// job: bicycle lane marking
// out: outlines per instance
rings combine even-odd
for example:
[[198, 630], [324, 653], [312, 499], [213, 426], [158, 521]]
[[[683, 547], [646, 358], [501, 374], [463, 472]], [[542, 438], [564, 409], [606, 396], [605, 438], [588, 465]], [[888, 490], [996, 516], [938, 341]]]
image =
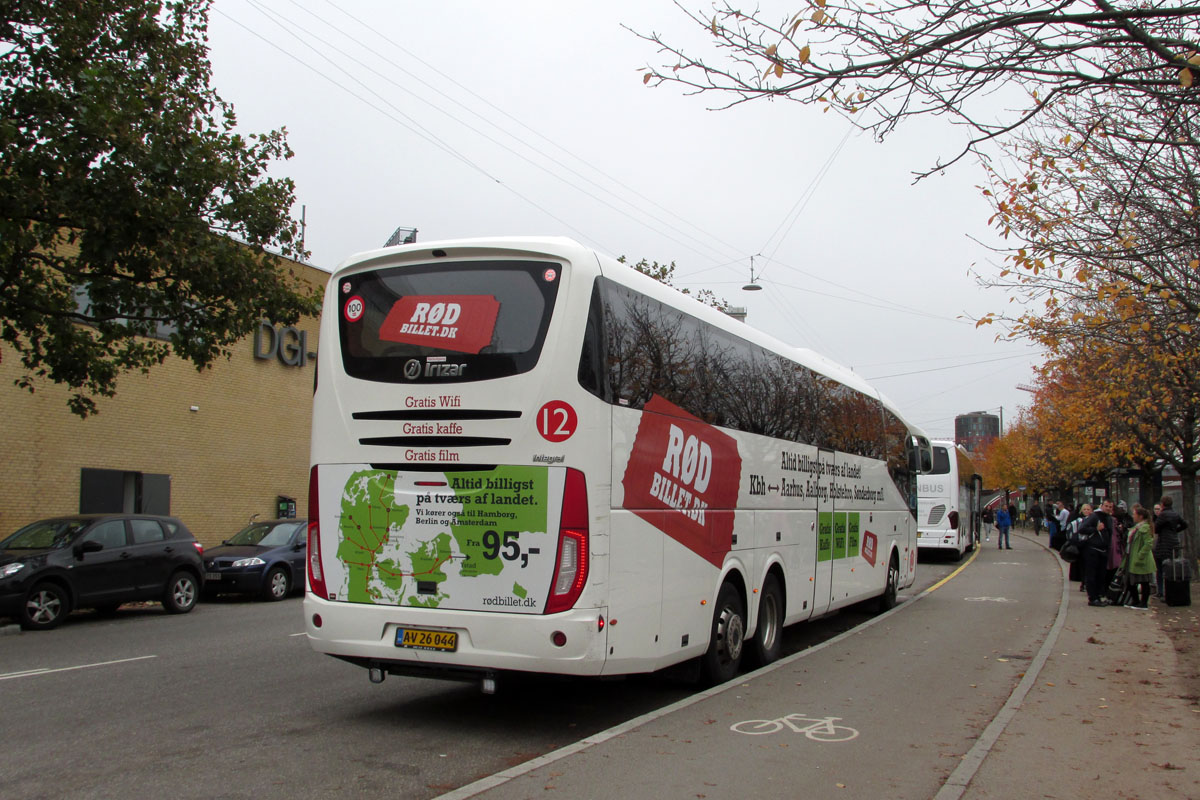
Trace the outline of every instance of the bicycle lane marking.
[[738, 676], [725, 683], [700, 692], [543, 755], [437, 796], [432, 800], [466, 800], [507, 783], [524, 775], [623, 735], [657, 720], [738, 687], [749, 680], [772, 672], [841, 642], [870, 628], [909, 608], [958, 575], [971, 565], [982, 549], [977, 545], [971, 558], [948, 576], [889, 610], [870, 619], [857, 626], [821, 643], [780, 659], [766, 666]]
[[58, 668], [39, 668], [4, 674], [0, 674], [0, 681], [14, 679], [39, 676], [76, 670], [100, 667], [157, 658], [157, 655], [143, 656], [89, 664]]
[[[806, 737], [814, 741], [833, 742], [850, 741], [859, 735], [859, 731], [848, 726], [834, 724], [843, 718], [830, 716], [818, 718], [809, 717], [801, 713], [792, 713], [776, 719], [766, 720], [761, 719], [745, 720], [730, 725], [730, 730], [747, 735], [765, 735], [779, 732], [785, 727], [796, 733], [804, 733]], [[798, 723], [809, 723], [804, 726]]]

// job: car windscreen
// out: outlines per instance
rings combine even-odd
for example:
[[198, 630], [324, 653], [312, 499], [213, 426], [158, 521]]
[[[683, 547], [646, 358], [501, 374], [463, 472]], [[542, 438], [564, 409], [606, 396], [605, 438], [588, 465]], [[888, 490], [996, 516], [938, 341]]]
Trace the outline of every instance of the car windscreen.
[[20, 529], [0, 542], [0, 550], [37, 550], [64, 547], [89, 523], [85, 520], [44, 520], [32, 523]]
[[257, 545], [265, 547], [272, 547], [286, 545], [290, 540], [300, 523], [293, 522], [279, 523], [266, 522], [252, 524], [241, 530], [225, 543], [232, 545]]
[[477, 381], [528, 372], [537, 362], [549, 323], [563, 270], [560, 264], [542, 261], [488, 260], [482, 261], [409, 265], [347, 275], [338, 281], [339, 325], [343, 364], [349, 376], [374, 381], [404, 383], [435, 383]]

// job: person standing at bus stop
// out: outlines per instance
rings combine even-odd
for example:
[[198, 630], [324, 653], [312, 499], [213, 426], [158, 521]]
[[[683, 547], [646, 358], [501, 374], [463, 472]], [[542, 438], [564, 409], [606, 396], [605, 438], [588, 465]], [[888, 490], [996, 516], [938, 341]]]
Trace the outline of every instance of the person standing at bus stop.
[[998, 549], [1012, 549], [1009, 541], [1010, 531], [1012, 520], [1009, 510], [1002, 506], [997, 509], [995, 516], [995, 522], [998, 532]]
[[1081, 553], [1080, 559], [1083, 563], [1083, 582], [1088, 596], [1089, 606], [1107, 606], [1111, 604], [1105, 596], [1107, 568], [1112, 525], [1111, 514], [1113, 510], [1112, 500], [1105, 500], [1099, 509], [1090, 514], [1079, 526], [1078, 531]]
[[1055, 507], [1049, 503], [1047, 503], [1044, 510], [1044, 517], [1050, 542], [1049, 545], [1052, 549], [1059, 549], [1061, 542], [1059, 538], [1059, 525]]
[[1173, 499], [1169, 496], [1163, 496], [1158, 505], [1161, 509], [1154, 519], [1153, 525], [1156, 537], [1153, 547], [1153, 553], [1156, 564], [1156, 594], [1160, 599], [1165, 598], [1163, 562], [1180, 555], [1182, 533], [1187, 527], [1187, 523], [1173, 508]]
[[981, 521], [985, 527], [986, 533], [986, 541], [990, 541], [994, 520], [993, 511], [989, 508], [985, 508], [981, 515]]
[[1043, 511], [1040, 503], [1033, 502], [1029, 512], [1029, 518], [1033, 524], [1035, 536], [1039, 537], [1043, 519]]
[[1055, 512], [1055, 516], [1058, 523], [1059, 532], [1065, 532], [1070, 518], [1070, 511], [1062, 500], [1056, 501]]
[[1156, 567], [1152, 550], [1154, 533], [1149, 511], [1139, 504], [1135, 504], [1133, 515], [1135, 523], [1130, 533], [1128, 550], [1123, 563], [1126, 579], [1130, 589], [1130, 600], [1124, 607], [1142, 610], [1148, 609], [1148, 602], [1155, 576]]

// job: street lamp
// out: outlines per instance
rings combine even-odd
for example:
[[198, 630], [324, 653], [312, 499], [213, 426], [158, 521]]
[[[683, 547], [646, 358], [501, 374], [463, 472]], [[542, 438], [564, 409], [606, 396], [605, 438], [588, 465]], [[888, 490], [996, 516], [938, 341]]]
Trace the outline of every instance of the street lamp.
[[750, 282], [741, 288], [745, 291], [758, 291], [763, 288], [756, 282], [754, 271], [754, 256], [750, 256]]

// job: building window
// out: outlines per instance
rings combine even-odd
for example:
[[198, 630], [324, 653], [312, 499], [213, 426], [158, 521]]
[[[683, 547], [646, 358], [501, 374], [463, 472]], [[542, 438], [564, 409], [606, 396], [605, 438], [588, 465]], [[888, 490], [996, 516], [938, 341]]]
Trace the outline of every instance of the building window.
[[82, 468], [81, 472], [79, 513], [140, 513], [170, 515], [170, 475], [117, 470]]

